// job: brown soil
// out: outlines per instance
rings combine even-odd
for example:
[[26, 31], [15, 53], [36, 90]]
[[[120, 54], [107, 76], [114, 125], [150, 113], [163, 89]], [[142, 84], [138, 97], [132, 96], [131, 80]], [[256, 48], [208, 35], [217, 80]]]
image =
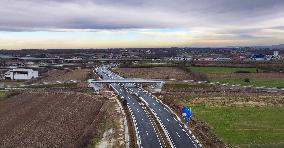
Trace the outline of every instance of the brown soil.
[[115, 69], [115, 73], [116, 72], [120, 75], [125, 77], [129, 77], [153, 79], [170, 79], [183, 80], [187, 80], [191, 79], [191, 75], [183, 70], [175, 67], [156, 67], [152, 68], [121, 68]]
[[83, 81], [88, 79], [91, 72], [91, 70], [89, 69], [63, 69], [65, 70], [52, 69], [47, 72], [42, 74], [42, 78], [41, 78], [36, 82], [52, 82], [61, 81], [61, 82], [73, 80], [79, 81]]
[[180, 102], [178, 99], [182, 96], [193, 104], [199, 104], [220, 105], [227, 105], [225, 106], [231, 105], [252, 106], [284, 106], [284, 93], [282, 92], [275, 93], [263, 92], [255, 92], [257, 93], [249, 92], [202, 92], [204, 91], [196, 92], [198, 91], [192, 92], [174, 92], [170, 91], [172, 92], [163, 92], [162, 94], [163, 98], [168, 98], [172, 100], [174, 102]]
[[283, 60], [281, 61], [261, 61], [263, 62], [257, 61], [194, 61], [194, 64], [197, 66], [204, 66], [225, 67], [261, 67], [273, 67], [280, 68], [284, 66], [283, 64]]
[[212, 131], [205, 123], [195, 118], [192, 118], [191, 121], [191, 127], [190, 125], [191, 130], [197, 138], [199, 140], [202, 142], [203, 147], [213, 148], [224, 148], [225, 146], [225, 145]]
[[[213, 92], [211, 93], [207, 93], [199, 94], [199, 95], [194, 97], [191, 102], [197, 104], [205, 104], [203, 103], [214, 105], [232, 105], [251, 106], [283, 106], [284, 104], [284, 94], [282, 93], [236, 93], [232, 92], [220, 93]], [[191, 94], [189, 94], [189, 96], [194, 96]]]
[[284, 78], [284, 73], [210, 73], [206, 74], [208, 77], [209, 78]]
[[114, 119], [108, 116], [117, 116], [114, 110], [108, 108], [114, 107], [114, 102], [108, 101], [110, 100], [100, 95], [98, 95], [67, 91], [55, 91], [41, 90], [33, 90], [22, 92], [19, 94], [11, 95], [7, 98], [0, 99], [0, 141], [1, 147], [85, 147], [91, 143], [92, 139], [100, 139], [105, 131], [112, 125], [112, 129], [117, 123]]

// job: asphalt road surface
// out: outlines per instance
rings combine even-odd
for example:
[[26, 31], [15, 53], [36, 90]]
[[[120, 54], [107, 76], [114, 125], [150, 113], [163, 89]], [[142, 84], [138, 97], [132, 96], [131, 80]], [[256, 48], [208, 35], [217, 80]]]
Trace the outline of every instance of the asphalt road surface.
[[[187, 148], [198, 147], [194, 142], [188, 131], [186, 130], [180, 125], [179, 118], [166, 108], [164, 104], [157, 100], [157, 98], [141, 88], [135, 87], [127, 87], [120, 84], [112, 83], [110, 85], [119, 96], [127, 101], [127, 106], [131, 114], [135, 129], [136, 132], [137, 144], [140, 147], [150, 148], [157, 147], [161, 147], [161, 144], [159, 140], [157, 135], [156, 130], [152, 123], [149, 119], [148, 116], [143, 109], [141, 105], [133, 95], [140, 98], [151, 110], [158, 120], [168, 140], [172, 147], [181, 148]], [[108, 70], [109, 66], [103, 66], [96, 69], [96, 72], [104, 79], [122, 79], [124, 78]]]
[[[117, 84], [113, 83], [114, 84], [110, 84], [111, 86], [120, 97], [126, 99], [128, 104], [127, 106], [130, 111], [131, 112], [137, 139], [137, 144], [139, 147], [148, 148], [152, 148], [161, 147], [161, 145], [157, 135], [155, 131], [156, 131], [148, 117], [148, 116], [144, 111], [142, 107], [135, 98], [128, 93], [125, 88]], [[105, 68], [100, 68], [96, 70], [98, 74], [102, 75], [103, 79], [124, 79], [120, 77], [109, 71]]]
[[189, 147], [196, 147], [195, 143], [192, 140], [189, 133], [178, 123], [180, 123], [178, 118], [166, 108], [164, 104], [161, 103], [156, 99], [157, 98], [146, 91], [142, 89], [134, 88], [128, 88], [129, 90], [134, 92], [139, 97], [144, 100], [153, 111], [160, 120], [163, 124], [164, 125], [168, 135], [174, 147], [180, 148]]

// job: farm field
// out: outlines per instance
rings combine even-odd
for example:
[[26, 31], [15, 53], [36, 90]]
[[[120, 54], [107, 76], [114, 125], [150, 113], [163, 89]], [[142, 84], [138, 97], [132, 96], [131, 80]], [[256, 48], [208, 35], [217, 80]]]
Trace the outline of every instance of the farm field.
[[3, 97], [5, 97], [7, 94], [7, 92], [5, 91], [0, 91], [0, 98]]
[[[257, 73], [257, 69], [255, 68], [241, 68], [221, 67], [191, 67], [191, 71], [206, 74], [206, 77], [207, 75], [209, 81], [213, 82], [217, 82], [233, 84], [240, 84], [246, 86], [251, 85], [259, 87], [263, 86], [267, 87], [271, 87], [284, 88], [284, 73], [275, 73], [277, 72], [269, 73]], [[244, 81], [246, 78], [250, 80], [250, 82], [246, 82]]]
[[165, 83], [163, 86], [164, 89], [182, 89], [186, 88], [184, 89], [193, 88], [213, 88], [214, 86], [208, 84], [204, 84], [188, 83]]
[[66, 69], [62, 70], [52, 69], [43, 74], [42, 78], [37, 81], [38, 82], [48, 82], [65, 81], [75, 80], [78, 81], [83, 81], [87, 79], [89, 71], [91, 70], [87, 69]]
[[271, 87], [284, 88], [284, 78], [250, 78], [249, 81], [251, 82], [245, 82], [245, 78], [241, 79], [243, 78], [213, 78], [209, 81], [216, 82], [226, 83], [233, 84], [240, 84], [244, 86], [253, 85], [253, 86], [262, 87], [260, 86]]
[[241, 68], [225, 67], [190, 67], [193, 72], [206, 73], [204, 74], [211, 73], [234, 73], [240, 71], [244, 71], [248, 72], [253, 73], [257, 72], [257, 69], [255, 68]]
[[283, 78], [284, 80], [284, 73], [278, 73], [275, 72], [271, 73], [210, 73], [206, 74], [209, 79], [218, 78], [263, 78], [267, 79], [272, 78]]
[[187, 80], [191, 79], [191, 75], [183, 70], [175, 67], [155, 67], [151, 68], [117, 68], [112, 70], [120, 75], [126, 77], [138, 78], [155, 79], [170, 79], [183, 80]]
[[6, 97], [0, 99], [0, 141], [1, 147], [82, 147], [95, 146], [100, 143], [106, 131], [111, 131], [108, 137], [106, 144], [110, 147], [114, 145], [124, 147], [120, 144], [123, 143], [117, 138], [124, 139], [119, 136], [121, 133], [120, 129], [122, 122], [120, 121], [121, 115], [116, 109], [117, 105], [115, 101], [101, 95], [97, 95], [90, 93], [86, 93], [74, 92], [66, 90], [59, 90], [38, 89], [22, 92], [16, 92]]
[[284, 108], [282, 107], [235, 107], [217, 106], [195, 105], [192, 107], [195, 116], [201, 120], [206, 122], [209, 126], [217, 135], [224, 142], [231, 147], [279, 147], [279, 148], [284, 146]]
[[[284, 116], [283, 101], [283, 92], [273, 93], [264, 92], [262, 93], [253, 93], [245, 92], [241, 93], [237, 92], [191, 92], [179, 91], [175, 92], [168, 88], [166, 88], [160, 93], [155, 94], [163, 101], [178, 113], [180, 113], [180, 109], [185, 105], [192, 107], [193, 115], [193, 119], [191, 123], [191, 128], [198, 138], [202, 140], [204, 145], [210, 147], [217, 147], [214, 145], [210, 145], [212, 141], [216, 141], [215, 134], [226, 146], [233, 147], [283, 147], [284, 141], [283, 142], [284, 130], [284, 121], [282, 117]], [[192, 86], [187, 88], [192, 90]], [[201, 89], [198, 85], [196, 89]]]

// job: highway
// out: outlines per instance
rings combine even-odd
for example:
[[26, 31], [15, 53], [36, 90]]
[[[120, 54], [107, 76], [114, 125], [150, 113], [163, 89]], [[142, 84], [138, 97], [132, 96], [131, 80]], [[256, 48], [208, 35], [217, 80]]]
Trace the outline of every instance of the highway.
[[148, 103], [147, 104], [152, 110], [160, 120], [165, 127], [172, 143], [174, 147], [180, 148], [187, 147], [196, 147], [195, 142], [194, 144], [192, 140], [189, 133], [181, 126], [179, 120], [181, 120], [177, 117], [166, 108], [165, 105], [158, 101], [157, 98], [146, 91], [142, 89], [134, 88], [127, 88], [139, 97], [144, 101]]
[[[113, 83], [112, 82], [111, 86], [118, 95], [122, 98], [127, 100], [127, 106], [131, 114], [135, 129], [137, 141], [137, 145], [140, 147], [147, 148], [156, 148], [161, 147], [161, 146], [160, 142], [156, 133], [156, 129], [153, 126], [148, 116], [144, 111], [142, 107], [135, 98], [128, 93], [125, 88], [117, 84]], [[114, 74], [106, 69], [106, 67], [102, 67], [97, 69], [97, 73], [103, 76], [103, 79], [123, 79], [123, 78], [119, 76]]]
[[[193, 140], [189, 132], [183, 128], [180, 124], [179, 119], [176, 115], [171, 112], [170, 109], [160, 102], [157, 98], [141, 88], [135, 87], [129, 87], [123, 86], [118, 83], [111, 83], [110, 85], [118, 95], [122, 98], [127, 100], [127, 106], [132, 115], [132, 119], [136, 130], [136, 137], [138, 140], [137, 146], [142, 147], [150, 147], [148, 148], [157, 147], [161, 147], [160, 141], [158, 138], [155, 127], [153, 125], [148, 116], [143, 109], [140, 102], [138, 102], [135, 96], [139, 98], [152, 112], [155, 116], [163, 130], [171, 147], [179, 148], [183, 148], [187, 147], [189, 148], [198, 147]], [[124, 78], [108, 70], [109, 66], [104, 66], [96, 69], [97, 73], [102, 76], [104, 80], [115, 79], [124, 79]]]

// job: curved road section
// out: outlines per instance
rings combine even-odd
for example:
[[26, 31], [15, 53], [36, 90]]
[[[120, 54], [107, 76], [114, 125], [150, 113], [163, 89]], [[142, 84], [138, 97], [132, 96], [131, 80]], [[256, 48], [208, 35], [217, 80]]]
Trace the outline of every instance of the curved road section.
[[193, 141], [190, 135], [187, 130], [184, 129], [181, 125], [178, 118], [165, 107], [162, 103], [157, 100], [157, 98], [146, 91], [142, 89], [134, 88], [129, 88], [130, 91], [132, 91], [140, 98], [145, 102], [147, 102], [147, 104], [152, 110], [160, 120], [167, 131], [167, 133], [174, 147], [180, 148], [189, 147], [197, 147], [197, 146]]
[[[120, 97], [127, 100], [127, 106], [131, 114], [135, 129], [136, 132], [137, 144], [140, 147], [145, 147], [149, 148], [158, 147], [162, 147], [159, 140], [155, 129], [141, 105], [131, 94], [135, 94], [139, 98], [148, 106], [159, 122], [161, 127], [164, 129], [164, 132], [168, 139], [172, 147], [179, 148], [193, 148], [198, 147], [193, 140], [188, 131], [184, 129], [181, 125], [179, 121], [180, 119], [174, 114], [167, 109], [165, 105], [158, 101], [156, 97], [144, 90], [140, 88], [134, 87], [123, 87], [118, 84], [111, 83], [110, 85]], [[97, 73], [102, 76], [103, 79], [124, 79], [116, 74], [115, 74], [108, 70], [108, 66], [103, 66], [96, 69]]]
[[[152, 124], [147, 115], [144, 111], [142, 107], [135, 98], [128, 93], [123, 87], [117, 84], [114, 83], [109, 85], [112, 87], [117, 94], [122, 98], [127, 100], [127, 106], [130, 112], [132, 117], [132, 121], [134, 124], [134, 126], [136, 134], [137, 143], [138, 147], [149, 148], [156, 148], [161, 147], [160, 141], [159, 140], [155, 129]], [[104, 79], [118, 79], [122, 78], [114, 74], [106, 69], [106, 67], [102, 67], [97, 69], [97, 73], [101, 75]]]

